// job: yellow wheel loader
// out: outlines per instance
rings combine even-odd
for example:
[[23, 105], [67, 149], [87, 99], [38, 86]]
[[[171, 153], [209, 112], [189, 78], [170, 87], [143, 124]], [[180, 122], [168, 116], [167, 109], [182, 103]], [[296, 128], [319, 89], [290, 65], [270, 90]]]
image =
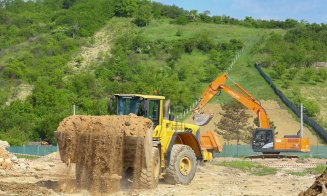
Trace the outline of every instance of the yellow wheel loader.
[[219, 152], [223, 149], [220, 144], [216, 133], [212, 131], [202, 132], [199, 126], [176, 121], [173, 116], [169, 114], [170, 102], [162, 96], [131, 94], [116, 94], [111, 100], [109, 105], [114, 115], [102, 116], [81, 116], [77, 115], [68, 117], [61, 122], [55, 133], [57, 140], [62, 161], [68, 164], [72, 163], [76, 163], [76, 179], [77, 185], [91, 190], [95, 187], [104, 187], [106, 193], [119, 190], [118, 185], [122, 183], [126, 179], [136, 188], [153, 188], [158, 185], [159, 177], [163, 176], [167, 183], [188, 185], [195, 176], [196, 168], [199, 163], [213, 159], [214, 152]]
[[214, 152], [221, 152], [222, 148], [219, 142], [217, 134], [213, 131], [201, 132], [199, 126], [175, 121], [174, 116], [169, 114], [170, 106], [170, 101], [165, 99], [165, 97], [152, 95], [128, 94], [115, 94], [116, 115], [127, 115], [131, 113], [151, 119], [154, 125], [152, 136], [152, 140], [153, 168], [153, 174], [154, 184], [158, 184], [158, 177], [162, 174], [166, 182], [173, 184], [189, 184], [195, 175], [197, 164], [203, 161], [208, 161], [213, 159]]

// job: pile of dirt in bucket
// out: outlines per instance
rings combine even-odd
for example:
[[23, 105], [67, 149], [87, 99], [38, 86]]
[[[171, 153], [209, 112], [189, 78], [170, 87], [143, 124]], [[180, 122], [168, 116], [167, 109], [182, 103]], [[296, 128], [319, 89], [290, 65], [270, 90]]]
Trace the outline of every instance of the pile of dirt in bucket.
[[313, 185], [310, 187], [305, 191], [300, 193], [299, 196], [313, 196], [320, 195], [327, 196], [327, 188], [326, 190], [327, 184], [327, 167], [324, 172], [318, 177], [316, 179]]
[[61, 158], [64, 163], [76, 163], [76, 185], [95, 192], [112, 193], [120, 190], [121, 180], [126, 170], [133, 167], [133, 181], [136, 185], [139, 172], [147, 159], [151, 156], [149, 134], [151, 137], [152, 121], [146, 118], [133, 115], [125, 116], [71, 116], [63, 120], [55, 133], [58, 143]]

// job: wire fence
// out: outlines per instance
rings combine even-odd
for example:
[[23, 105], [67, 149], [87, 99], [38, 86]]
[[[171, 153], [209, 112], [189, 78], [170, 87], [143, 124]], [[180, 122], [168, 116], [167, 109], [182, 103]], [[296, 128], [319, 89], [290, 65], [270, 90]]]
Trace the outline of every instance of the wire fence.
[[[252, 147], [249, 145], [225, 145], [223, 146], [223, 150], [220, 154], [215, 154], [216, 157], [242, 157], [254, 155], [260, 155], [263, 153], [259, 152], [253, 152]], [[306, 153], [296, 152], [283, 152], [280, 154], [287, 155], [295, 155], [299, 157], [306, 158], [327, 158], [327, 146], [311, 146], [310, 152]]]
[[57, 146], [44, 146], [38, 145], [36, 146], [10, 146], [8, 149], [9, 152], [15, 154], [31, 155], [38, 156], [44, 156], [57, 151]]
[[[38, 156], [44, 156], [57, 151], [58, 150], [57, 146], [10, 146], [8, 150], [12, 153], [15, 154], [27, 155]], [[215, 154], [215, 157], [243, 157], [253, 155], [259, 155], [262, 153], [258, 152], [253, 152], [252, 147], [249, 145], [227, 145], [227, 144], [223, 146], [223, 151], [220, 153]], [[300, 157], [307, 158], [311, 157], [312, 158], [327, 158], [327, 146], [311, 146], [311, 151], [308, 153], [280, 153], [283, 154], [292, 155], [296, 155]]]
[[[273, 82], [263, 71], [258, 64], [254, 65], [261, 75], [272, 88], [277, 95], [282, 100], [284, 104], [288, 107], [299, 117], [301, 116], [301, 110], [292, 102], [281, 92]], [[305, 114], [303, 114], [303, 121], [308, 125], [327, 143], [327, 132], [314, 120], [310, 118]]]
[[[196, 107], [199, 102], [199, 100], [196, 100], [195, 102], [185, 109], [184, 109], [180, 112], [179, 113], [178, 115], [177, 113], [176, 119], [180, 120], [184, 120], [187, 115]], [[228, 67], [226, 68], [224, 72], [227, 73], [233, 68], [233, 66], [237, 61], [242, 54], [243, 53], [243, 49], [239, 51], [234, 57], [232, 61]]]

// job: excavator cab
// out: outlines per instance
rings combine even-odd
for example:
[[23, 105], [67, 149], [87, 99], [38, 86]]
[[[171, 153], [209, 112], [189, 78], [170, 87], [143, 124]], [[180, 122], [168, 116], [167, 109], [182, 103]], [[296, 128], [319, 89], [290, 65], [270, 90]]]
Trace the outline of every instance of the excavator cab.
[[255, 152], [263, 152], [267, 151], [271, 152], [274, 148], [274, 133], [273, 129], [266, 129], [258, 128], [253, 132], [252, 143], [252, 148], [254, 151]]

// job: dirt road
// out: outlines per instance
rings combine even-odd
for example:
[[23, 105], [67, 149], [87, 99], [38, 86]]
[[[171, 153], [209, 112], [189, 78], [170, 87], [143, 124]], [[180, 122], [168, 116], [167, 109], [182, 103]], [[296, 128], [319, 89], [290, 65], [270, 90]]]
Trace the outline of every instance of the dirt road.
[[[305, 190], [312, 185], [315, 179], [316, 175], [298, 176], [289, 174], [285, 168], [280, 168], [276, 174], [263, 176], [256, 176], [252, 174], [241, 172], [237, 169], [218, 165], [220, 161], [230, 161], [235, 159], [227, 158], [220, 158], [210, 163], [207, 163], [204, 167], [199, 167], [195, 177], [191, 184], [186, 186], [178, 185], [169, 185], [162, 182], [159, 184], [158, 188], [150, 190], [127, 190], [125, 189], [113, 195], [146, 195], [144, 196], [157, 195], [167, 196], [186, 195], [297, 195], [303, 190]], [[31, 161], [27, 160], [20, 161], [19, 165], [10, 170], [2, 170], [0, 173], [0, 195], [7, 194], [16, 195], [91, 195], [87, 190], [77, 190], [74, 186], [74, 167], [69, 168], [58, 159], [50, 159], [42, 158]], [[261, 160], [262, 163], [279, 164], [291, 164], [296, 163], [296, 160]], [[327, 161], [319, 158], [318, 162], [325, 162]], [[302, 169], [300, 168], [287, 168], [290, 169]], [[312, 163], [316, 160], [310, 160]]]

